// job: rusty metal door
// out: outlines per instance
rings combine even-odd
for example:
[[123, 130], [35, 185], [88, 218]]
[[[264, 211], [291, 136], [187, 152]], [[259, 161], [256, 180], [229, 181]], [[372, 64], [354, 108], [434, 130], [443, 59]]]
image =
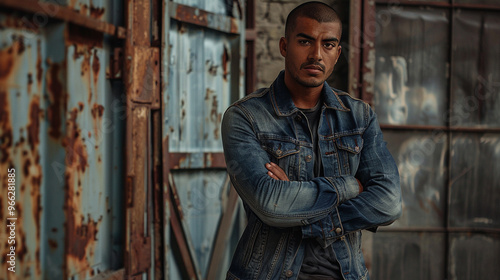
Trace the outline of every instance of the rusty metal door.
[[119, 20], [112, 9], [121, 9], [120, 1], [56, 1], [46, 2], [31, 0], [23, 1], [1, 0], [0, 8], [0, 200], [2, 228], [10, 227], [0, 233], [1, 270], [0, 279], [85, 279], [113, 272], [120, 276], [123, 265], [123, 233], [122, 178], [124, 111], [125, 105], [122, 101], [121, 88], [111, 76], [112, 41], [123, 39], [124, 29], [118, 26]]
[[223, 112], [234, 101], [243, 95], [244, 87], [244, 1], [165, 1], [164, 6], [165, 13], [163, 28], [164, 40], [162, 54], [165, 58], [162, 62], [162, 81], [165, 86], [162, 92], [163, 117], [162, 124], [165, 201], [167, 215], [165, 221], [166, 267], [167, 279], [222, 279], [242, 228], [238, 212], [238, 198], [228, 179], [225, 169], [220, 132], [220, 126]]

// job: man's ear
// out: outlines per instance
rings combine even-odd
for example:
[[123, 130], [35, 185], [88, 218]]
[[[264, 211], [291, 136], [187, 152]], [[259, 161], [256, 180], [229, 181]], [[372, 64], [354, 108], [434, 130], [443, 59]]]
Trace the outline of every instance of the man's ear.
[[341, 49], [342, 49], [340, 45], [338, 47], [338, 52], [337, 57], [335, 61], [335, 65], [336, 64], [341, 54]]
[[284, 57], [286, 56], [287, 42], [285, 37], [281, 37], [280, 41], [279, 42], [279, 46], [281, 55]]

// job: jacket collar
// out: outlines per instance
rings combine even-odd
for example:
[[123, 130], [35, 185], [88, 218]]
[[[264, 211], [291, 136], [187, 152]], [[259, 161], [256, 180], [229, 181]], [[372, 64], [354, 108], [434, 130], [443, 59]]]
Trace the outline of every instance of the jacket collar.
[[[285, 85], [284, 80], [284, 71], [281, 71], [276, 79], [271, 86], [270, 92], [273, 106], [277, 115], [280, 116], [288, 116], [294, 113], [299, 110], [294, 104], [291, 98], [290, 92]], [[327, 108], [342, 111], [350, 111], [342, 102], [338, 96], [326, 82], [324, 82], [322, 93], [323, 106]]]

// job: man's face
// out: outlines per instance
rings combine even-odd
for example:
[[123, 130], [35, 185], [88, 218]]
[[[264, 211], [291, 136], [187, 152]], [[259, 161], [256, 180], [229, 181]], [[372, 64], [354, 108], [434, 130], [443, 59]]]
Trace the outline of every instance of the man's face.
[[286, 38], [281, 38], [280, 43], [280, 51], [285, 60], [285, 80], [288, 86], [317, 87], [322, 86], [324, 82], [331, 74], [341, 52], [341, 48], [339, 44], [341, 33], [341, 28], [339, 23], [335, 22], [325, 22], [321, 23], [313, 19], [302, 17], [298, 17], [296, 21], [295, 27]]

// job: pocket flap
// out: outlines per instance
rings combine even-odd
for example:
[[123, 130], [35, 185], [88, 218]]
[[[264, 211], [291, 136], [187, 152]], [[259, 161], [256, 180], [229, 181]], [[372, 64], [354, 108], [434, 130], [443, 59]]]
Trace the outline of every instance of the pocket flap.
[[262, 148], [271, 154], [276, 158], [279, 159], [299, 152], [299, 146], [294, 143], [281, 140], [269, 139], [263, 139], [262, 141], [261, 139], [261, 144]]
[[357, 154], [362, 150], [363, 146], [363, 139], [361, 135], [357, 134], [356, 135], [352, 135], [346, 136], [341, 137], [336, 140], [337, 146], [340, 149], [345, 150], [352, 153]]

